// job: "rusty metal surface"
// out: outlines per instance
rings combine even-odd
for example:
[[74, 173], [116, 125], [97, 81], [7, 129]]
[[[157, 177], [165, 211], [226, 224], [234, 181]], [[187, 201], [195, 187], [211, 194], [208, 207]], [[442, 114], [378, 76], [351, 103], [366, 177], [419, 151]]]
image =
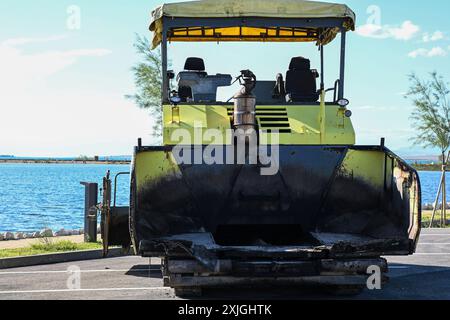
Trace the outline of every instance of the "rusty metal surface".
[[[348, 241], [341, 241], [331, 245], [322, 244], [315, 247], [300, 246], [221, 246], [215, 243], [211, 234], [200, 233], [182, 235], [142, 242], [140, 246], [140, 254], [146, 257], [158, 256], [178, 260], [193, 260], [210, 273], [223, 272], [224, 261], [243, 261], [247, 262], [258, 261], [270, 261], [274, 263], [284, 260], [298, 263], [314, 261], [313, 266], [320, 270], [322, 260], [328, 265], [328, 271], [332, 270], [331, 265], [336, 264], [333, 270], [335, 271], [346, 266], [345, 261], [351, 264], [352, 260], [364, 259], [370, 261], [380, 261], [379, 257], [387, 253], [391, 254], [408, 255], [411, 245], [410, 240], [373, 240], [362, 242], [358, 240], [354, 242]], [[381, 263], [382, 268], [386, 269], [386, 263]]]
[[108, 171], [106, 175], [103, 179], [103, 197], [101, 207], [101, 230], [103, 249], [103, 256], [106, 257], [109, 251], [109, 228], [111, 216], [111, 188], [110, 171]]
[[375, 266], [379, 266], [382, 273], [388, 273], [388, 264], [386, 259], [380, 258], [376, 259], [367, 259], [353, 260], [349, 259], [339, 260], [335, 259], [321, 260], [321, 269], [324, 271], [340, 273], [348, 273], [367, 274], [368, 267]]
[[120, 207], [116, 206], [117, 177], [129, 173], [120, 173], [115, 176], [114, 191], [113, 190], [112, 182], [109, 170], [103, 180], [103, 197], [100, 210], [101, 212], [101, 230], [103, 246], [103, 253], [105, 257], [108, 255], [109, 247], [114, 246], [122, 246], [123, 248], [127, 248], [131, 245], [131, 240], [129, 224], [130, 207]]
[[129, 226], [129, 211], [130, 211], [129, 207], [111, 207], [111, 213], [109, 223], [109, 246], [116, 246], [129, 247], [131, 243], [131, 240]]
[[192, 274], [217, 276], [220, 275], [224, 276], [229, 275], [244, 277], [249, 276], [257, 277], [266, 276], [286, 277], [287, 276], [316, 276], [324, 274], [355, 274], [366, 275], [369, 267], [374, 266], [379, 266], [382, 273], [387, 273], [388, 269], [387, 260], [380, 258], [374, 259], [347, 259], [343, 260], [331, 259], [323, 259], [310, 261], [294, 260], [229, 260], [219, 260], [216, 270], [210, 270], [195, 260], [171, 259], [167, 259], [167, 270], [169, 274]]
[[[234, 287], [249, 287], [254, 288], [259, 286], [262, 287], [285, 286], [283, 287], [300, 286], [365, 286], [367, 283], [367, 276], [357, 275], [345, 275], [343, 276], [323, 276], [301, 277], [284, 277], [280, 278], [264, 277], [254, 278], [256, 277], [174, 277], [170, 279], [169, 285], [174, 288], [193, 288], [197, 287], [201, 288]], [[382, 282], [386, 282], [385, 277]]]

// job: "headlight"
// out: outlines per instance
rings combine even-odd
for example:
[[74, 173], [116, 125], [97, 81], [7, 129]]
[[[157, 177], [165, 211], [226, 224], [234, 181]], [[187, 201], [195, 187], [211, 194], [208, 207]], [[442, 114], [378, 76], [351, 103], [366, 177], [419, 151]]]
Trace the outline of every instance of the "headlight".
[[181, 104], [181, 98], [178, 97], [178, 96], [174, 96], [170, 98], [171, 103], [175, 105], [179, 104], [180, 102]]
[[337, 100], [339, 101], [337, 102], [339, 106], [344, 107], [348, 106], [349, 104], [349, 100], [345, 99], [339, 99], [341, 100]]

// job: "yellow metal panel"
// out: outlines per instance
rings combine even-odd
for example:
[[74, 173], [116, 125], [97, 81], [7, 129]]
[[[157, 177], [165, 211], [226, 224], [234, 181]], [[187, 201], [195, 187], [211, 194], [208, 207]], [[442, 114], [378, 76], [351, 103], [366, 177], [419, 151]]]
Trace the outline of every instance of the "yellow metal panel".
[[320, 126], [318, 121], [319, 115], [320, 110], [318, 106], [287, 106], [288, 116], [290, 120], [291, 126], [294, 133], [310, 135], [312, 134], [316, 135], [320, 135]]
[[[328, 105], [324, 108], [325, 112], [325, 122], [321, 129], [320, 120], [320, 107], [316, 105], [287, 105], [281, 106], [257, 106], [257, 117], [262, 131], [262, 141], [271, 142], [264, 130], [280, 130], [279, 143], [283, 145], [355, 145], [355, 133], [350, 119], [344, 116], [345, 110], [334, 105]], [[176, 129], [185, 129], [192, 138], [190, 144], [230, 144], [231, 140], [227, 130], [231, 129], [232, 106], [216, 105], [183, 105], [179, 106], [178, 116], [173, 116], [174, 111], [170, 105], [165, 105], [164, 110], [164, 145], [175, 145], [181, 142], [171, 135], [174, 135]], [[217, 129], [226, 140], [219, 142], [211, 140], [203, 139], [202, 134], [207, 129]], [[194, 135], [201, 139], [194, 140]], [[265, 119], [276, 119], [271, 121]]]
[[180, 170], [171, 152], [167, 153], [163, 151], [147, 151], [145, 152], [140, 152], [135, 155], [135, 171], [136, 181], [138, 189], [139, 189], [143, 186], [145, 182], [152, 181], [158, 181], [159, 178], [170, 176], [170, 175], [181, 176]]
[[179, 106], [179, 117], [174, 120], [173, 113], [173, 107], [169, 105], [165, 105], [163, 108], [164, 112], [163, 117], [164, 130], [163, 139], [165, 145], [172, 145], [180, 143], [172, 136], [176, 129], [185, 129], [189, 134], [192, 139], [192, 144], [217, 144], [230, 143], [229, 139], [225, 139], [225, 141], [221, 142], [214, 141], [214, 139], [197, 141], [193, 140], [200, 135], [202, 139], [203, 132], [207, 129], [214, 129], [219, 131], [223, 137], [227, 138], [226, 131], [230, 129], [231, 125], [226, 106], [187, 105]]
[[223, 28], [193, 27], [191, 28], [187, 28], [173, 29], [168, 38], [169, 41], [186, 41], [188, 42], [195, 41], [199, 42], [204, 41], [238, 41], [242, 40], [251, 41], [260, 41], [263, 39], [268, 42], [275, 41], [306, 42], [317, 41], [319, 35], [317, 32], [313, 33], [309, 30], [295, 28], [287, 29], [264, 28], [246, 27], [233, 27]]
[[365, 181], [374, 187], [383, 188], [384, 186], [385, 174], [384, 176], [385, 162], [385, 153], [381, 151], [369, 151], [353, 150], [349, 150], [345, 159], [342, 166], [344, 173], [351, 176], [354, 178], [359, 178]]

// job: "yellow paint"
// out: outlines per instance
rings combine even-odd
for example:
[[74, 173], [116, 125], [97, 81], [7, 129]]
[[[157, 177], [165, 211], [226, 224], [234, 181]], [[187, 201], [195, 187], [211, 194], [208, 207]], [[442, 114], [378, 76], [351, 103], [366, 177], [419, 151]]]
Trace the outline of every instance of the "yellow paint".
[[381, 151], [371, 151], [349, 150], [345, 159], [343, 163], [342, 167], [345, 173], [351, 176], [356, 179], [357, 178], [363, 180], [372, 186], [378, 188], [384, 188], [384, 175], [385, 157], [385, 153]]
[[148, 181], [158, 181], [161, 177], [176, 176], [181, 176], [181, 172], [178, 165], [173, 157], [172, 153], [167, 153], [163, 151], [148, 151], [135, 154], [135, 166], [134, 164], [136, 180], [138, 190]]
[[325, 95], [325, 91], [323, 90], [321, 90], [320, 99], [320, 114], [319, 118], [320, 130], [320, 138], [321, 144], [324, 144], [326, 140], [326, 114]]
[[[355, 145], [355, 133], [350, 118], [345, 117], [345, 109], [335, 105], [326, 105], [322, 102], [321, 106], [311, 105], [257, 106], [257, 117], [262, 131], [261, 136], [267, 136], [264, 130], [290, 129], [290, 132], [281, 132], [279, 136], [281, 145]], [[216, 129], [225, 139], [224, 144], [230, 144], [231, 140], [227, 132], [231, 129], [232, 115], [227, 109], [233, 106], [219, 105], [179, 105], [179, 121], [173, 121], [173, 113], [172, 106], [164, 105], [164, 130], [163, 139], [164, 145], [174, 145], [179, 144], [180, 140], [173, 136], [177, 129], [185, 129], [193, 138], [196, 131], [201, 140], [193, 141], [192, 144], [221, 144], [212, 139], [204, 139], [201, 133], [208, 129]], [[260, 125], [268, 118], [280, 118], [280, 120], [265, 122], [276, 125], [264, 128]], [[281, 126], [276, 126], [289, 124], [289, 127]], [[268, 114], [259, 116], [263, 113]]]

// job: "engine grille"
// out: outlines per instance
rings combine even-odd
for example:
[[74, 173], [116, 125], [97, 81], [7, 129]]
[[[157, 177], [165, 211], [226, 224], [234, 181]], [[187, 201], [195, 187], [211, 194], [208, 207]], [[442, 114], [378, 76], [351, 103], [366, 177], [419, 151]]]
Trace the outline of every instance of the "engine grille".
[[[292, 132], [289, 121], [287, 110], [285, 107], [256, 107], [256, 113], [257, 121], [260, 129], [265, 132], [270, 132], [277, 131], [280, 133], [290, 133]], [[228, 107], [228, 115], [233, 118], [233, 114], [234, 110], [233, 107]]]

